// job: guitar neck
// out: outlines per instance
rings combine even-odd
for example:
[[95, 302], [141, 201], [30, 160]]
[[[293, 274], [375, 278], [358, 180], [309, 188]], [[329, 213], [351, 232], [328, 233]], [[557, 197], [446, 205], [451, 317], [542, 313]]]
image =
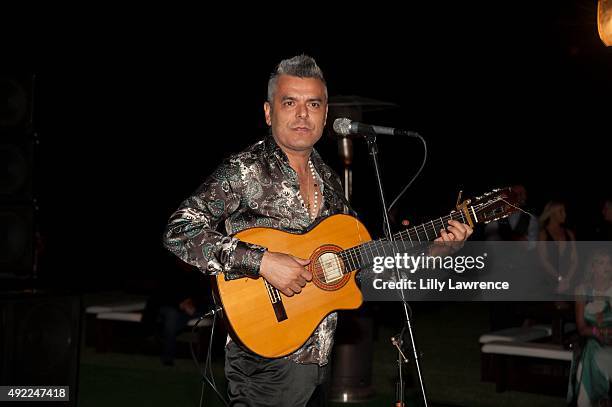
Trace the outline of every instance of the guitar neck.
[[415, 248], [421, 248], [423, 243], [431, 242], [440, 236], [440, 230], [447, 227], [449, 219], [472, 225], [479, 223], [478, 214], [479, 209], [478, 206], [466, 206], [464, 209], [452, 212], [446, 216], [430, 220], [419, 225], [399, 232], [393, 235], [394, 248], [391, 248], [391, 243], [386, 239], [380, 239], [371, 241], [345, 250], [339, 253], [342, 260], [348, 265], [347, 272], [364, 268], [374, 264], [374, 257], [385, 256], [394, 256], [397, 250], [401, 250], [408, 251]]

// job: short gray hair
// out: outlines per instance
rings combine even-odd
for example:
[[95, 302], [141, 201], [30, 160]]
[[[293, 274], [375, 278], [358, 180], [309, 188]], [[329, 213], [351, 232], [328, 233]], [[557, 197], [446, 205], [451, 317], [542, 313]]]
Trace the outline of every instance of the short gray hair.
[[316, 62], [312, 57], [302, 54], [288, 59], [282, 60], [277, 66], [270, 76], [268, 83], [268, 90], [267, 99], [269, 103], [271, 103], [277, 88], [278, 78], [281, 75], [286, 75], [304, 78], [313, 78], [321, 80], [325, 87], [325, 95], [326, 101], [328, 96], [326, 82], [322, 72]]

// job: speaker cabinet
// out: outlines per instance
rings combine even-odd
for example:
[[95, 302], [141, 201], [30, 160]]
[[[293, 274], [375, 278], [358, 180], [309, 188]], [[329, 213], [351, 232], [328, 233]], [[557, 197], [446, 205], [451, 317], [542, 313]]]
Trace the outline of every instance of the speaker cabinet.
[[13, 278], [34, 277], [36, 270], [34, 251], [35, 247], [36, 205], [34, 189], [34, 172], [37, 147], [37, 136], [34, 130], [33, 118], [34, 92], [34, 75], [22, 74], [9, 76], [0, 76], [0, 278]]
[[[44, 292], [40, 293], [21, 292], [0, 294], [0, 343], [1, 347], [0, 364], [0, 385], [31, 386], [70, 386], [70, 402], [44, 402], [44, 406], [76, 406], [78, 373], [81, 315], [81, 300], [79, 296]], [[19, 402], [19, 406], [27, 406], [29, 402]], [[39, 405], [41, 402], [33, 402], [32, 405]]]

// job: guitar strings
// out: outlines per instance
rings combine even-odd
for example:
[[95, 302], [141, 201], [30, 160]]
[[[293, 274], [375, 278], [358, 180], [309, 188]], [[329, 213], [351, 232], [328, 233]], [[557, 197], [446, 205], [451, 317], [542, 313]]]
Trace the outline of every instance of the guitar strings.
[[[359, 263], [363, 257], [368, 258], [366, 249], [370, 250], [370, 254], [374, 257], [374, 249], [380, 255], [379, 248], [385, 254], [384, 247], [389, 241], [385, 238], [364, 243], [338, 252], [336, 257], [339, 257], [341, 261], [339, 268], [337, 258], [333, 258], [322, 262], [319, 259], [314, 266], [315, 275], [320, 279], [325, 276], [326, 283], [328, 275], [325, 270], [333, 267], [343, 275], [358, 269], [362, 267]], [[419, 236], [418, 228], [422, 227], [428, 240], [424, 242], [429, 242], [429, 235], [427, 231], [433, 232], [434, 236], [438, 237], [437, 231], [440, 226], [445, 227], [445, 222], [461, 218], [465, 223], [465, 217], [462, 209], [445, 216], [425, 222], [412, 228], [408, 228], [393, 235], [394, 239], [398, 237], [406, 250], [406, 236], [410, 240], [411, 248], [414, 248], [413, 234], [420, 244], [424, 241]], [[266, 287], [271, 296], [275, 300], [280, 300], [280, 292], [266, 281]], [[478, 204], [471, 206], [472, 210], [476, 212], [480, 212], [482, 208], [491, 205], [497, 201], [482, 204]], [[501, 201], [514, 208], [521, 209], [501, 197]], [[392, 240], [390, 243], [397, 246], [398, 241]], [[397, 252], [399, 247], [395, 247]]]
[[[393, 236], [400, 239], [402, 245], [407, 249], [405, 237], [409, 237], [411, 244], [411, 248], [414, 248], [414, 242], [412, 238], [413, 233], [420, 244], [423, 242], [420, 238], [419, 233], [417, 228], [423, 228], [428, 239], [429, 237], [427, 230], [433, 233], [435, 237], [438, 237], [437, 231], [439, 226], [444, 226], [446, 221], [457, 218], [457, 220], [460, 218], [465, 222], [463, 211], [457, 211], [445, 216], [425, 222], [422, 224], [406, 229], [395, 234]], [[347, 260], [352, 260], [353, 264], [358, 263], [360, 258], [364, 257], [363, 254], [367, 254], [366, 249], [368, 249], [374, 258], [374, 249], [380, 255], [379, 248], [385, 255], [384, 246], [388, 241], [386, 238], [371, 241], [339, 252], [338, 256], [342, 259], [343, 263], [349, 265], [352, 271], [360, 267], [354, 267], [347, 264]], [[485, 206], [490, 205], [494, 202], [483, 204], [477, 204], [472, 206], [473, 210], [479, 212]], [[335, 262], [334, 258], [325, 262], [319, 262], [322, 268], [331, 266]], [[399, 242], [394, 240], [390, 244], [395, 244]], [[346, 260], [341, 256], [346, 253]], [[430, 223], [433, 226], [424, 226]], [[507, 203], [505, 199], [501, 199], [503, 202]], [[424, 241], [429, 242], [429, 240]]]

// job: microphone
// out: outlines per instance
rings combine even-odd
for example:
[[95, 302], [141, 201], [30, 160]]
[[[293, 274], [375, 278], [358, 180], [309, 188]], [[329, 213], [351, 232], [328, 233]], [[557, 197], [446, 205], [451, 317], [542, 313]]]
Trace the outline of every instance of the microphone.
[[333, 128], [336, 133], [343, 136], [354, 135], [388, 135], [399, 136], [418, 137], [418, 133], [410, 131], [388, 127], [370, 125], [353, 121], [347, 118], [337, 118], [333, 124]]

